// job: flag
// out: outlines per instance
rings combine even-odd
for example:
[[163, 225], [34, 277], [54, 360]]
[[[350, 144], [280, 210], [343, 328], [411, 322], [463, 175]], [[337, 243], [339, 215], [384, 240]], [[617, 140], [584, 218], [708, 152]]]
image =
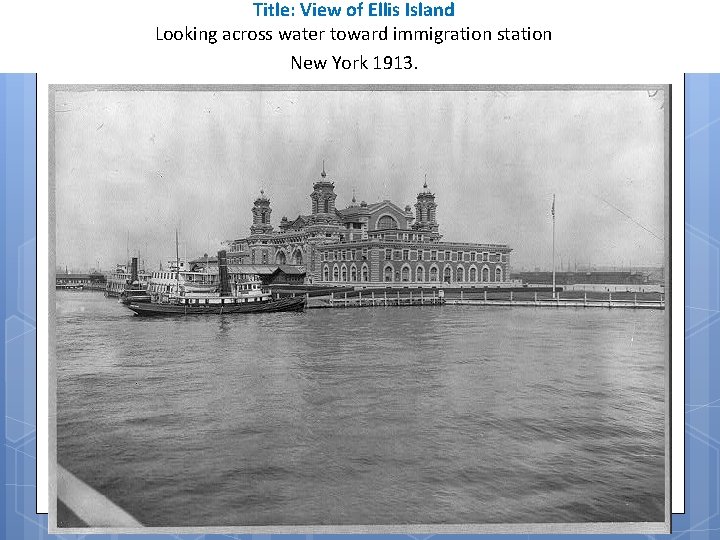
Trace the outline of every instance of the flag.
[[555, 194], [553, 194], [553, 200], [552, 204], [551, 213], [554, 219], [555, 215]]

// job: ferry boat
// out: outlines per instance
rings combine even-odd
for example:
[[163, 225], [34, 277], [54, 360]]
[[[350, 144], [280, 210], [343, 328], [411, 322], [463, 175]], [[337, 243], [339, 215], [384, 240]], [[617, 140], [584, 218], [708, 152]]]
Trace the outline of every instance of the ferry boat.
[[137, 258], [133, 258], [130, 266], [124, 265], [117, 265], [116, 270], [108, 275], [106, 284], [105, 293], [105, 297], [117, 297], [122, 298], [127, 295], [125, 291], [132, 291], [136, 293], [143, 292], [147, 289], [151, 274], [144, 272], [139, 272], [137, 268]]
[[254, 275], [236, 276], [232, 281], [228, 275], [226, 252], [221, 250], [218, 254], [218, 273], [182, 271], [179, 261], [174, 272], [160, 272], [158, 276], [152, 278], [148, 288], [147, 299], [135, 299], [126, 303], [127, 307], [140, 316], [249, 313], [291, 311], [303, 311], [305, 307], [305, 296], [279, 299], [273, 299], [270, 292], [262, 288], [260, 276]]
[[209, 270], [199, 271], [189, 270], [184, 262], [180, 261], [175, 265], [170, 265], [169, 270], [153, 272], [150, 277], [147, 288], [147, 293], [152, 296], [160, 295], [178, 291], [182, 294], [193, 293], [204, 293], [213, 294], [219, 291], [220, 285], [218, 273]]

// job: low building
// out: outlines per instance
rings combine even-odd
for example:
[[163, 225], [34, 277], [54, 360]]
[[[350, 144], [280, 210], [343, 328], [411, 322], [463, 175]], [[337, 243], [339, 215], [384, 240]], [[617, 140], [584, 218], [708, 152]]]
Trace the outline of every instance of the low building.
[[81, 289], [85, 288], [89, 289], [104, 290], [106, 285], [106, 276], [100, 273], [95, 272], [86, 274], [80, 273], [56, 273], [56, 289]]
[[[228, 272], [231, 277], [236, 277], [243, 280], [249, 276], [256, 276], [261, 280], [263, 285], [274, 285], [283, 284], [300, 285], [304, 283], [306, 275], [304, 268], [298, 266], [286, 265], [231, 264], [228, 264]], [[192, 272], [207, 272], [217, 280], [218, 268], [218, 258], [205, 256], [188, 262], [188, 270]]]
[[[650, 283], [649, 277], [647, 273], [626, 271], [583, 271], [575, 272], [561, 271], [555, 273], [555, 285], [597, 284], [608, 285], [640, 285]], [[528, 284], [542, 284], [547, 285], [553, 283], [553, 273], [550, 271], [532, 271], [514, 273], [512, 277]]]

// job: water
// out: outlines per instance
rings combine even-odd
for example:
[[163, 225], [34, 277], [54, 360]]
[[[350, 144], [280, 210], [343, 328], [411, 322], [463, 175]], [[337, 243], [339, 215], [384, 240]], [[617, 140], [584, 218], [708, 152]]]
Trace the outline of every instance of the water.
[[136, 317], [120, 304], [92, 292], [57, 292], [57, 424], [58, 462], [149, 526], [183, 526], [341, 524], [664, 521], [664, 312], [651, 310], [547, 309], [462, 306], [312, 310], [305, 313], [146, 319]]

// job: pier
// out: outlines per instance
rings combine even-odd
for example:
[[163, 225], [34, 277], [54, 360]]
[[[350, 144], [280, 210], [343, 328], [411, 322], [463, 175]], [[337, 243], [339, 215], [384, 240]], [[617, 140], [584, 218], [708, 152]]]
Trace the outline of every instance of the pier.
[[644, 309], [665, 309], [665, 295], [661, 292], [644, 292], [628, 290], [624, 291], [589, 291], [579, 290], [557, 291], [554, 298], [551, 292], [539, 291], [524, 288], [519, 290], [497, 291], [468, 291], [461, 289], [446, 293], [446, 303], [458, 305], [511, 306], [569, 308], [605, 308]]
[[308, 309], [321, 308], [381, 307], [459, 305], [576, 308], [641, 309], [665, 309], [665, 293], [656, 291], [610, 290], [557, 290], [554, 297], [550, 288], [544, 287], [423, 287], [412, 286], [406, 287], [362, 288], [343, 287], [336, 290], [326, 289], [301, 291], [284, 289], [273, 291], [278, 296], [293, 296], [305, 294]]
[[307, 308], [335, 308], [405, 306], [431, 306], [444, 304], [444, 300], [438, 290], [434, 289], [430, 291], [407, 291], [382, 289], [377, 291], [361, 290], [336, 294], [332, 293], [328, 296], [307, 297]]

